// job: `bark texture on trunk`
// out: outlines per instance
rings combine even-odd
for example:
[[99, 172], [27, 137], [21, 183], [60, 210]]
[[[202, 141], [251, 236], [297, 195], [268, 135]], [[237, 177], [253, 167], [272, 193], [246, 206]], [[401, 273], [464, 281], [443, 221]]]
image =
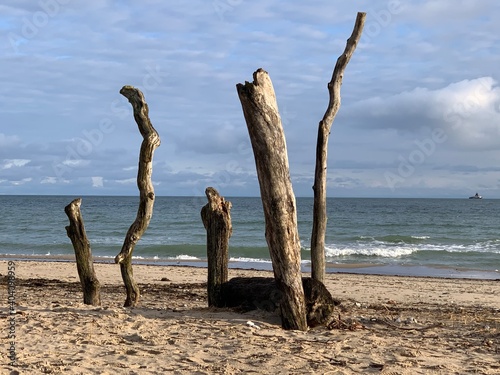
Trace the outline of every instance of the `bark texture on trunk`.
[[268, 73], [259, 68], [253, 75], [253, 82], [247, 82], [237, 85], [237, 91], [241, 102], [253, 149], [263, 205], [266, 225], [266, 238], [270, 253], [276, 282], [283, 297], [280, 307], [283, 328], [303, 330], [307, 329], [304, 295], [301, 276], [300, 252], [301, 248], [298, 234], [296, 212], [296, 203], [289, 172], [288, 158], [286, 144], [273, 86]]
[[133, 277], [132, 260], [132, 253], [137, 243], [147, 228], [152, 216], [155, 197], [151, 176], [152, 176], [153, 158], [154, 151], [160, 144], [160, 138], [150, 121], [148, 113], [148, 106], [141, 91], [131, 86], [124, 86], [119, 92], [128, 99], [132, 106], [135, 120], [143, 139], [140, 150], [137, 180], [140, 198], [139, 206], [136, 218], [130, 227], [126, 235], [120, 252], [115, 258], [115, 263], [119, 263], [123, 280], [126, 288], [127, 296], [124, 306], [136, 306], [139, 300], [140, 292], [136, 282]]
[[207, 249], [208, 271], [207, 289], [208, 299], [208, 306], [221, 307], [221, 287], [228, 279], [228, 256], [229, 239], [232, 234], [232, 226], [230, 212], [231, 206], [231, 202], [227, 201], [220, 195], [216, 189], [209, 187], [205, 191], [208, 201], [201, 211], [201, 217], [205, 228], [207, 232]]
[[100, 288], [100, 284], [95, 273], [90, 243], [87, 237], [83, 220], [80, 209], [82, 198], [77, 198], [67, 205], [64, 210], [69, 219], [70, 225], [65, 227], [68, 236], [72, 243], [75, 253], [78, 274], [82, 287], [84, 304], [99, 306], [101, 305]]
[[366, 13], [358, 12], [354, 28], [351, 36], [347, 41], [346, 47], [343, 53], [338, 59], [335, 66], [331, 80], [328, 84], [329, 96], [329, 103], [326, 111], [318, 127], [315, 174], [314, 184], [313, 188], [314, 192], [313, 223], [311, 239], [311, 258], [312, 276], [315, 280], [323, 282], [325, 273], [325, 238], [327, 222], [326, 205], [327, 155], [329, 134], [335, 117], [340, 107], [341, 101], [340, 91], [344, 72], [347, 65], [355, 50], [361, 36], [366, 16]]

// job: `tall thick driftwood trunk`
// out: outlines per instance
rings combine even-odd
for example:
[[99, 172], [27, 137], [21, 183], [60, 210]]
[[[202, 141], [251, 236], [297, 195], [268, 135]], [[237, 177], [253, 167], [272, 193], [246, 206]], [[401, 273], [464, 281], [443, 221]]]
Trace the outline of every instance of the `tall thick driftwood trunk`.
[[75, 253], [78, 274], [82, 287], [84, 304], [98, 306], [101, 304], [100, 289], [100, 284], [95, 273], [90, 243], [87, 237], [83, 220], [80, 209], [82, 198], [77, 198], [67, 205], [64, 210], [71, 224], [65, 227], [68, 235], [72, 243]]
[[237, 91], [241, 102], [253, 149], [263, 205], [266, 225], [266, 238], [270, 252], [275, 277], [278, 288], [283, 295], [280, 307], [281, 318], [283, 328], [290, 329], [307, 330], [307, 325], [304, 295], [301, 276], [300, 257], [300, 244], [297, 226], [296, 209], [296, 203], [290, 178], [286, 143], [272, 83], [267, 72], [259, 68], [253, 75], [253, 82], [247, 82], [237, 85]]
[[361, 35], [366, 17], [366, 13], [358, 12], [354, 28], [351, 36], [347, 41], [346, 47], [343, 53], [338, 59], [332, 75], [331, 81], [328, 84], [329, 96], [329, 103], [323, 118], [320, 122], [318, 128], [316, 155], [315, 177], [313, 189], [314, 193], [313, 218], [313, 223], [311, 239], [311, 256], [312, 278], [318, 281], [324, 282], [325, 270], [325, 239], [327, 222], [326, 205], [327, 154], [328, 148], [328, 140], [332, 124], [341, 104], [340, 90], [345, 69], [351, 57], [355, 50]]
[[155, 197], [154, 190], [151, 178], [152, 174], [153, 158], [154, 151], [160, 144], [160, 138], [157, 132], [152, 125], [148, 115], [148, 106], [141, 91], [131, 86], [124, 86], [119, 92], [128, 99], [133, 108], [134, 117], [143, 138], [140, 150], [137, 181], [140, 197], [139, 207], [136, 218], [130, 227], [126, 235], [120, 252], [115, 258], [115, 263], [120, 263], [121, 273], [125, 286], [127, 295], [124, 307], [136, 306], [139, 300], [140, 292], [136, 282], [133, 277], [132, 260], [132, 254], [135, 246], [147, 228], [152, 216]]
[[222, 284], [228, 281], [228, 261], [229, 257], [228, 253], [229, 239], [232, 234], [232, 226], [230, 212], [231, 206], [231, 202], [224, 200], [215, 188], [209, 187], [204, 191], [209, 202], [201, 209], [201, 217], [205, 228], [207, 232], [207, 249], [208, 271], [207, 289], [208, 297], [208, 305], [218, 307], [222, 306], [222, 299], [221, 290]]

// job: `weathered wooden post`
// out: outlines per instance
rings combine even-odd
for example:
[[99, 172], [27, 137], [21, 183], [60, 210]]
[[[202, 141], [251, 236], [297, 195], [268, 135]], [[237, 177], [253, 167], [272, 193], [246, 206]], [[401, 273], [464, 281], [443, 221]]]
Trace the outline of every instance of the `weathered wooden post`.
[[90, 243], [87, 237], [83, 220], [80, 209], [82, 198], [77, 198], [67, 205], [64, 210], [71, 224], [65, 227], [68, 236], [72, 243], [75, 253], [78, 274], [82, 287], [84, 304], [98, 306], [101, 304], [100, 291], [100, 284], [95, 273]]
[[201, 217], [205, 228], [207, 232], [207, 249], [208, 271], [207, 289], [208, 297], [208, 305], [218, 307], [222, 306], [221, 286], [228, 280], [228, 263], [229, 257], [228, 253], [229, 239], [232, 234], [232, 226], [230, 213], [231, 203], [220, 196], [217, 190], [211, 187], [207, 187], [205, 193], [209, 202], [201, 209]]
[[157, 132], [152, 125], [148, 115], [148, 106], [141, 91], [131, 86], [124, 86], [119, 92], [128, 99], [133, 108], [134, 117], [143, 138], [140, 150], [137, 183], [140, 195], [140, 199], [139, 206], [136, 218], [130, 227], [126, 235], [120, 252], [115, 258], [115, 263], [120, 264], [122, 277], [126, 288], [127, 296], [124, 307], [132, 307], [137, 305], [140, 295], [139, 289], [133, 277], [132, 260], [132, 253], [137, 243], [147, 228], [152, 216], [155, 197], [153, 184], [151, 178], [152, 174], [153, 158], [154, 151], [160, 144], [160, 138]]
[[296, 209], [296, 203], [290, 177], [286, 143], [272, 83], [268, 73], [261, 68], [253, 73], [253, 82], [247, 82], [237, 85], [237, 89], [252, 144], [265, 216], [266, 238], [270, 252], [276, 283], [283, 296], [280, 306], [282, 328], [289, 329], [307, 330], [305, 303], [301, 275], [300, 243], [297, 226]]
[[347, 41], [346, 47], [343, 53], [337, 60], [332, 76], [331, 80], [328, 84], [329, 96], [329, 103], [326, 111], [318, 127], [316, 154], [315, 176], [313, 189], [314, 193], [313, 218], [313, 223], [311, 239], [311, 258], [312, 278], [318, 281], [324, 282], [325, 268], [325, 240], [327, 220], [326, 207], [326, 188], [328, 140], [332, 124], [341, 104], [340, 90], [341, 88], [343, 75], [346, 67], [355, 50], [363, 29], [366, 16], [366, 13], [358, 12], [353, 32], [351, 36]]

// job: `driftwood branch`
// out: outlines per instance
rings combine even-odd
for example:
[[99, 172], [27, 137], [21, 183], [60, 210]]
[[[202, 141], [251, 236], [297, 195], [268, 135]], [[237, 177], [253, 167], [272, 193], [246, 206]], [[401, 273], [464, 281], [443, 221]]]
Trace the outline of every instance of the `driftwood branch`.
[[444, 323], [440, 322], [426, 326], [414, 327], [416, 326], [408, 327], [403, 327], [399, 325], [395, 324], [391, 322], [386, 319], [376, 319], [376, 321], [387, 325], [393, 328], [401, 330], [414, 331], [422, 331], [436, 328], [443, 327]]
[[201, 209], [201, 217], [205, 228], [207, 232], [207, 249], [208, 271], [207, 289], [209, 306], [220, 306], [221, 302], [221, 285], [228, 281], [228, 263], [229, 257], [228, 253], [229, 239], [232, 234], [232, 226], [230, 212], [231, 206], [231, 202], [227, 201], [220, 195], [216, 189], [209, 187], [204, 191], [209, 202]]
[[124, 86], [119, 92], [128, 99], [133, 108], [134, 117], [143, 138], [140, 150], [137, 181], [140, 197], [140, 202], [136, 218], [130, 227], [126, 235], [120, 252], [115, 258], [115, 262], [120, 264], [122, 277], [127, 291], [127, 298], [125, 302], [125, 306], [135, 306], [138, 302], [140, 294], [139, 289], [133, 277], [132, 262], [132, 253], [137, 243], [147, 228], [151, 219], [153, 212], [153, 207], [155, 198], [154, 189], [151, 178], [152, 174], [153, 158], [154, 151], [160, 144], [160, 138], [157, 132], [152, 125], [148, 115], [148, 106], [141, 91], [131, 86]]
[[100, 291], [100, 284], [95, 273], [90, 243], [87, 237], [83, 220], [80, 209], [82, 198], [77, 198], [67, 205], [64, 210], [71, 224], [65, 227], [68, 235], [72, 243], [75, 253], [78, 274], [82, 286], [84, 303], [90, 305], [98, 306], [101, 304]]
[[282, 328], [303, 330], [307, 329], [305, 306], [301, 277], [300, 252], [301, 248], [298, 234], [296, 212], [296, 203], [289, 172], [288, 158], [285, 138], [273, 86], [269, 75], [262, 68], [253, 73], [253, 82], [236, 85], [250, 137], [254, 154], [265, 218], [266, 236], [274, 271], [274, 275], [279, 289], [284, 297], [281, 303]]
[[322, 119], [319, 123], [318, 130], [316, 154], [315, 176], [313, 189], [314, 191], [313, 224], [311, 239], [311, 255], [312, 277], [317, 280], [323, 282], [325, 271], [325, 238], [327, 221], [326, 208], [326, 194], [327, 162], [328, 140], [332, 124], [341, 104], [341, 99], [340, 92], [344, 71], [349, 61], [355, 50], [362, 33], [366, 16], [366, 13], [359, 12], [357, 16], [352, 34], [348, 40], [343, 54], [337, 60], [332, 76], [331, 80], [328, 84], [329, 96], [329, 101], [327, 109]]
[[[225, 282], [222, 286], [222, 292], [221, 307], [238, 307], [244, 311], [248, 311], [258, 309], [269, 311], [274, 311], [278, 309], [283, 299], [283, 295], [278, 289], [274, 278], [256, 277], [237, 277]], [[326, 326], [331, 320], [335, 310], [335, 306], [338, 306], [341, 302], [333, 297], [323, 283], [317, 281], [311, 278], [302, 278], [306, 308], [307, 323], [309, 327]]]

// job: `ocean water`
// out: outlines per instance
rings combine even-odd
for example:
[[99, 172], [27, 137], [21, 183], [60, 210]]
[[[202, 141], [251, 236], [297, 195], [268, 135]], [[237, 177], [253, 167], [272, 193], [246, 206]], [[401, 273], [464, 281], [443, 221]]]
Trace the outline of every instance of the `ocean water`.
[[[412, 275], [454, 276], [500, 278], [500, 200], [433, 199], [329, 198], [326, 244], [327, 272], [352, 270], [369, 273], [394, 273]], [[65, 196], [0, 196], [0, 256], [4, 258], [23, 258], [71, 260], [75, 253], [64, 228], [69, 223], [63, 209], [75, 197]], [[206, 259], [206, 232], [201, 221], [200, 210], [207, 202], [205, 197], [157, 197], [150, 226], [134, 250], [135, 262], [151, 262], [161, 264], [202, 264]], [[120, 249], [126, 232], [136, 215], [139, 198], [116, 196], [84, 196], [81, 209], [94, 257], [98, 260], [111, 262]], [[227, 197], [232, 203], [233, 234], [230, 240], [230, 263], [245, 268], [271, 269], [271, 262], [264, 234], [265, 228], [261, 199], [256, 198]], [[307, 271], [310, 266], [310, 245], [313, 198], [297, 198], [297, 210], [303, 268]]]

